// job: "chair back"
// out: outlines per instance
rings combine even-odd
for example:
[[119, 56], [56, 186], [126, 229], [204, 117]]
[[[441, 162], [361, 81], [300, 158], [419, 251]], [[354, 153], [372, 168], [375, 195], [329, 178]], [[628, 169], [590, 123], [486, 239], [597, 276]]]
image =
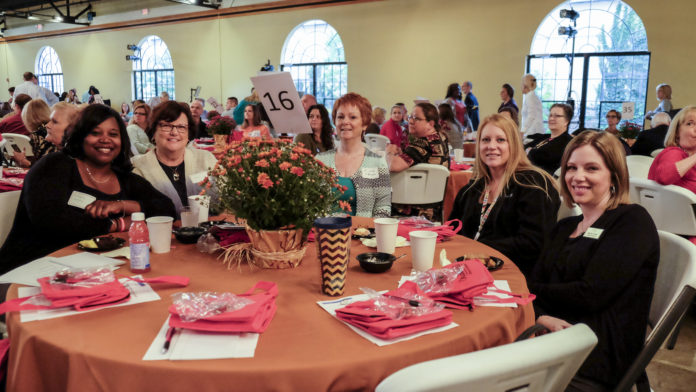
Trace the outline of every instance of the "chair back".
[[374, 152], [385, 151], [388, 144], [390, 144], [390, 139], [384, 135], [376, 134], [367, 134], [363, 137], [365, 137], [365, 142], [370, 150]]
[[540, 392], [563, 391], [597, 342], [597, 336], [584, 324], [577, 324], [561, 331], [518, 342], [465, 354], [420, 363], [400, 370], [384, 379], [376, 388], [376, 392], [441, 391], [478, 391], [493, 392], [516, 391]]
[[643, 348], [626, 373], [615, 390], [619, 392], [630, 391], [635, 383], [641, 384], [638, 390], [649, 390], [649, 382], [643, 377], [645, 369], [664, 342], [677, 325], [691, 305], [696, 293], [696, 245], [681, 237], [664, 231], [659, 231], [660, 243], [660, 258], [649, 316], [649, 324], [653, 327], [645, 342]]
[[1, 248], [10, 231], [13, 224], [17, 209], [21, 191], [11, 191], [9, 192], [4, 192], [0, 193], [0, 246]]
[[2, 135], [3, 139], [7, 140], [5, 147], [6, 152], [12, 157], [14, 150], [12, 147], [13, 144], [19, 146], [20, 150], [25, 152], [25, 156], [34, 156], [33, 149], [30, 142], [30, 137], [25, 135], [12, 133], [3, 133]]
[[557, 218], [557, 222], [565, 218], [573, 216], [577, 216], [583, 214], [579, 206], [573, 203], [573, 207], [567, 207], [562, 198], [561, 199], [561, 203], [558, 211]]
[[658, 230], [662, 230], [672, 233], [692, 236], [696, 235], [696, 218], [695, 214], [696, 196], [692, 191], [676, 185], [670, 185], [664, 186], [652, 180], [630, 177], [630, 200], [644, 207], [650, 214]]
[[391, 174], [392, 194], [392, 203], [416, 205], [422, 204], [437, 203], [443, 201], [447, 180], [450, 174], [448, 169], [441, 165], [429, 164], [418, 164], [398, 173]]
[[664, 148], [660, 148], [655, 150], [654, 150], [650, 153], [651, 157], [655, 157], [664, 150]]
[[633, 178], [635, 177], [647, 179], [649, 170], [653, 162], [654, 158], [640, 155], [630, 155], [626, 157], [626, 161], [628, 169], [629, 176]]

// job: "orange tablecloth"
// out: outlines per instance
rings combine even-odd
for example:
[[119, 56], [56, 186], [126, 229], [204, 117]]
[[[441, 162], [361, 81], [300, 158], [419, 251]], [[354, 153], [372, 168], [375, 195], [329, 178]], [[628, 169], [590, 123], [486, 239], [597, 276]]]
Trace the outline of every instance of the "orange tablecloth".
[[454, 201], [460, 189], [464, 187], [470, 180], [472, 175], [472, 171], [451, 171], [447, 182], [443, 204], [443, 218], [445, 222], [448, 218], [453, 208]]
[[[244, 291], [260, 280], [276, 281], [279, 287], [278, 311], [269, 328], [260, 337], [254, 358], [192, 361], [141, 361], [143, 356], [166, 318], [172, 294], [183, 289], [156, 289], [162, 300], [49, 320], [21, 323], [17, 313], [9, 314], [8, 323], [11, 345], [8, 373], [8, 390], [26, 391], [43, 390], [70, 391], [194, 391], [231, 390], [318, 391], [373, 390], [379, 382], [394, 371], [418, 362], [477, 350], [510, 342], [534, 321], [531, 304], [521, 308], [478, 307], [474, 311], [454, 310], [453, 320], [460, 325], [450, 330], [379, 348], [358, 335], [318, 306], [317, 301], [331, 299], [320, 292], [321, 279], [315, 244], [311, 242], [301, 266], [293, 270], [227, 269], [215, 256], [198, 253], [193, 245], [182, 245], [173, 240], [174, 249], [168, 254], [152, 254], [152, 271], [145, 276], [174, 274], [190, 276], [191, 284], [184, 291]], [[364, 286], [379, 290], [394, 288], [400, 277], [411, 271], [409, 248], [397, 248], [396, 254], [408, 253], [385, 274], [369, 274], [361, 270], [354, 256], [368, 250], [357, 241], [352, 241], [352, 258], [347, 277], [346, 295], [360, 293], [359, 287]], [[480, 243], [458, 236], [454, 240], [437, 245], [436, 254], [445, 247], [451, 259], [468, 251], [503, 256]], [[505, 258], [506, 263], [502, 269], [493, 273], [494, 278], [508, 280], [513, 291], [527, 293], [525, 280], [515, 265]], [[77, 249], [73, 246], [55, 253], [61, 255], [74, 253]], [[12, 285], [8, 298], [16, 297], [18, 285]], [[355, 219], [363, 224], [372, 222], [364, 219]]]

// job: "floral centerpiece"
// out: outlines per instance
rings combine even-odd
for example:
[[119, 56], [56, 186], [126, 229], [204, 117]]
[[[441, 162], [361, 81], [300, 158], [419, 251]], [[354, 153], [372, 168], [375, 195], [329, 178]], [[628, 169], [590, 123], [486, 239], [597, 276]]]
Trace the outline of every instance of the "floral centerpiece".
[[619, 128], [619, 133], [623, 138], [628, 140], [632, 139], [636, 139], [642, 127], [636, 123], [629, 122], [627, 121], [622, 124]]
[[236, 127], [236, 123], [233, 118], [226, 116], [216, 116], [209, 121], [207, 125], [207, 132], [215, 138], [216, 145], [221, 149], [226, 143], [228, 136]]
[[226, 146], [223, 156], [208, 176], [215, 184], [220, 207], [233, 213], [238, 218], [246, 220], [247, 232], [251, 240], [251, 249], [247, 249], [245, 244], [237, 244], [227, 249], [224, 262], [229, 263], [235, 258], [239, 262], [246, 260], [264, 268], [286, 268], [298, 266], [304, 254], [304, 243], [315, 219], [331, 214], [339, 194], [339, 185], [334, 171], [315, 159], [307, 148], [285, 141], [267, 140], [253, 138], [233, 142]]

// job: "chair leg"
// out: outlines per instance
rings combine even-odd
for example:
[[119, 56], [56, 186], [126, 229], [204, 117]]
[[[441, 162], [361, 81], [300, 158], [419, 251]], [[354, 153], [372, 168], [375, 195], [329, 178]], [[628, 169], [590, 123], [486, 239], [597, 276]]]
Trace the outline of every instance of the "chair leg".
[[685, 319], [685, 316], [683, 316], [672, 332], [667, 342], [666, 347], [669, 350], [673, 350], [676, 344], [680, 330], [681, 326]]
[[637, 392], [650, 392], [652, 391], [650, 385], [648, 377], [646, 372], [643, 372], [636, 381], [636, 388]]

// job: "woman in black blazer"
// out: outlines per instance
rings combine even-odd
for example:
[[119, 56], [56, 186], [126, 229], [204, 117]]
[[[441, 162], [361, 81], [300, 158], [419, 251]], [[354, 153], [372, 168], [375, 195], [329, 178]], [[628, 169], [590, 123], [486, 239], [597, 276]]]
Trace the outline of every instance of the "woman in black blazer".
[[516, 263], [523, 273], [528, 276], [544, 245], [544, 241], [556, 221], [560, 200], [553, 177], [532, 165], [525, 155], [517, 126], [509, 119], [499, 114], [494, 114], [484, 119], [479, 129], [474, 170], [471, 182], [458, 193], [449, 219], [460, 219], [464, 223], [460, 234], [477, 240], [499, 251]]

